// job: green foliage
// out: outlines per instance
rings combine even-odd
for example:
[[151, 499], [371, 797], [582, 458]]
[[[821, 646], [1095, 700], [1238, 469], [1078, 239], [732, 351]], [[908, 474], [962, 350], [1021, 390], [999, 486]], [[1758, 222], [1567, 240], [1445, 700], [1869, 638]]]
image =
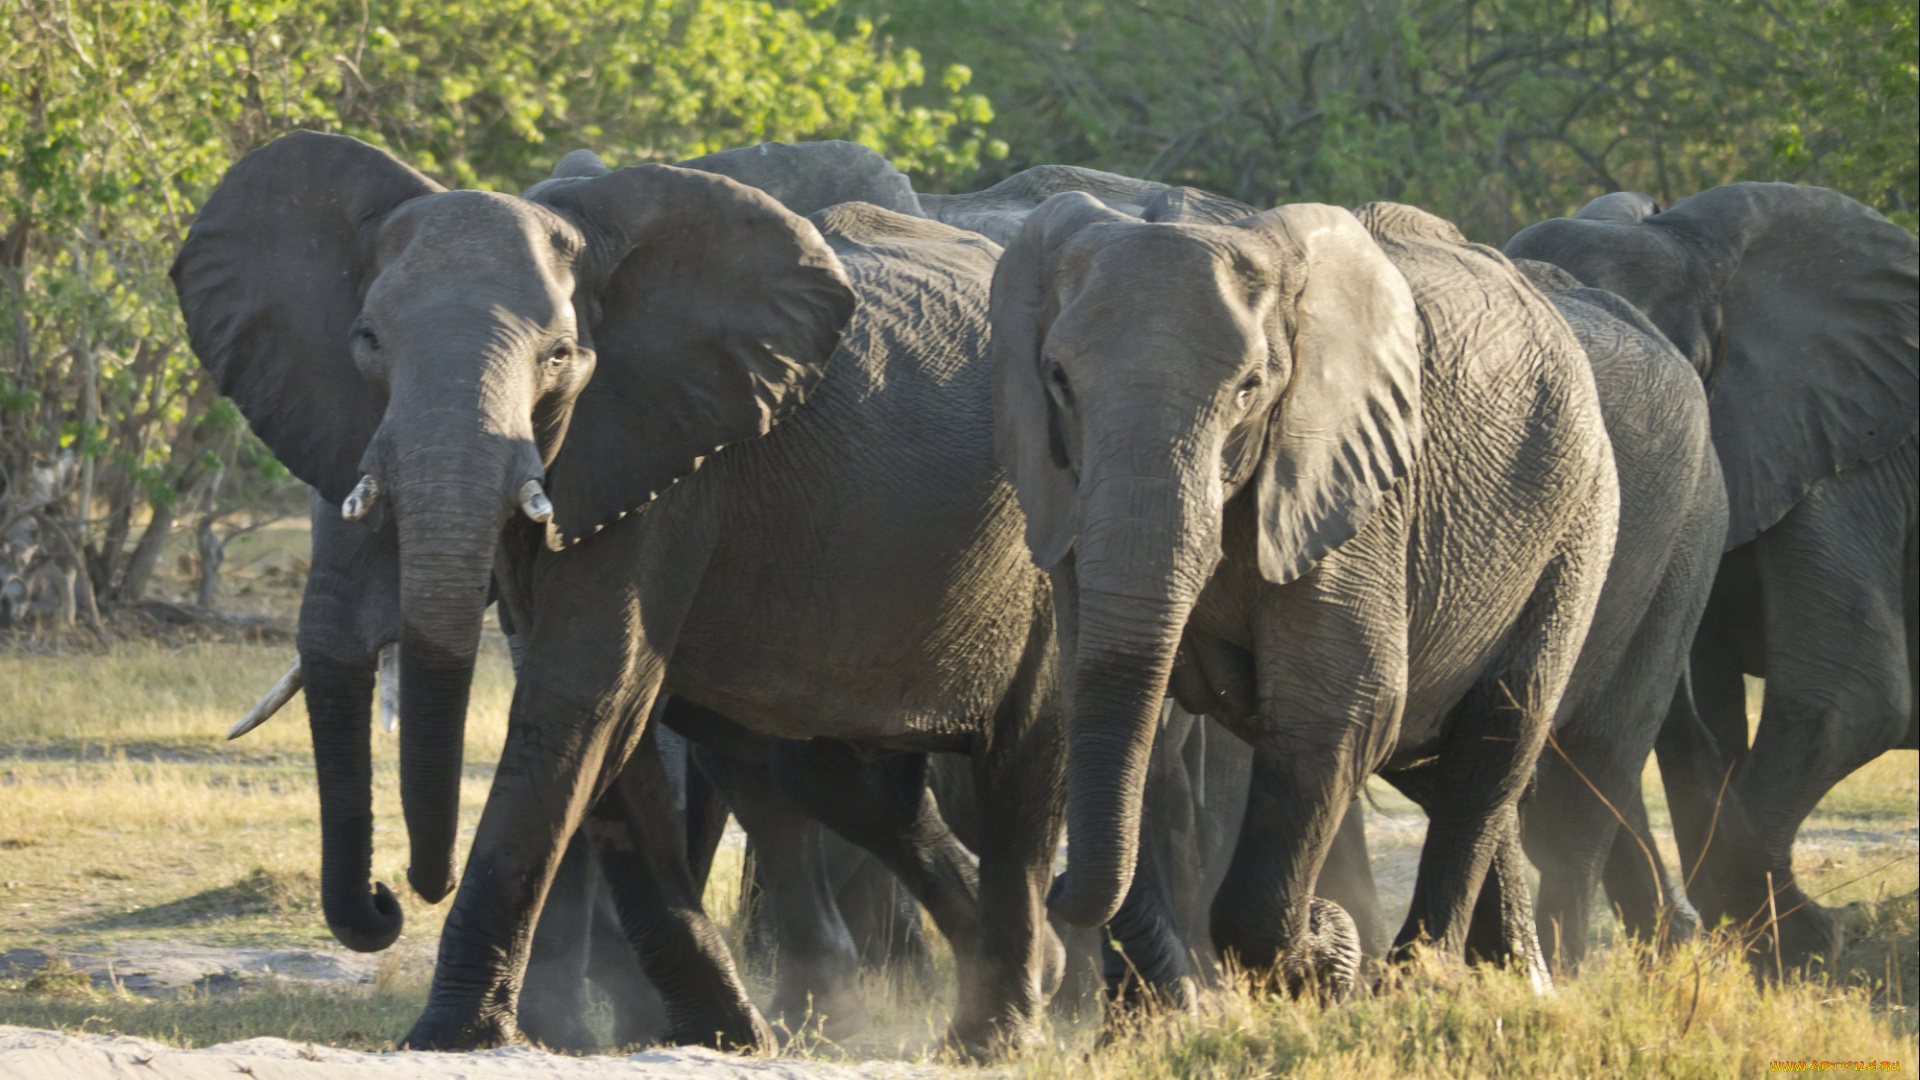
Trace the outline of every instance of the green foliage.
[[1770, 39], [1783, 59], [1782, 81], [1786, 90], [1772, 124], [1771, 148], [1775, 161], [1794, 178], [1836, 188], [1879, 208], [1911, 230], [1920, 227], [1920, 165], [1916, 153], [1920, 123], [1920, 27], [1916, 26], [1916, 5], [1907, 0], [1780, 0]]
[[789, 5], [755, 0], [235, 0], [209, 5], [176, 0], [16, 0], [0, 9], [0, 533], [30, 510], [72, 522], [76, 536], [93, 542], [88, 577], [104, 599], [137, 599], [146, 571], [125, 549], [142, 507], [163, 536], [178, 506], [218, 512], [221, 491], [260, 491], [287, 477], [214, 394], [186, 346], [167, 269], [199, 203], [237, 156], [297, 127], [343, 132], [385, 147], [449, 185], [516, 191], [542, 178], [566, 151], [589, 145], [617, 164], [671, 160], [770, 139], [851, 138], [877, 148], [928, 184], [960, 182], [993, 148], [983, 137], [993, 111], [956, 63], [931, 87], [918, 53], [880, 38], [866, 19], [835, 26], [840, 12], [825, 0]]
[[1460, 223], [1469, 236], [1494, 243], [1542, 217], [1563, 214], [1610, 190], [1645, 190], [1666, 204], [1712, 186], [1749, 178], [1830, 185], [1913, 226], [1916, 192], [1916, 33], [1911, 0], [1426, 0], [851, 0], [938, 63], [964, 57], [1001, 114], [992, 131], [1011, 146], [1004, 165], [988, 165], [986, 180], [1041, 162], [1068, 162], [1207, 188], [1260, 205], [1308, 200], [1350, 205], [1376, 198], [1414, 202]]

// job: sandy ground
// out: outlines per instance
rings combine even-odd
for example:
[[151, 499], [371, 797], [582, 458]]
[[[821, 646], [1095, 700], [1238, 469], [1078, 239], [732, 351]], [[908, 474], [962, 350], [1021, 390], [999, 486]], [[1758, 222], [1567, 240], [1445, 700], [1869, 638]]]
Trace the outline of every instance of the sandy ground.
[[[61, 955], [69, 966], [90, 976], [96, 988], [121, 989], [145, 996], [160, 996], [179, 991], [195, 991], [215, 994], [235, 989], [249, 981], [272, 979], [301, 984], [344, 984], [373, 983], [375, 976], [374, 965], [341, 952], [257, 947], [222, 947], [161, 940], [127, 940], [104, 946], [67, 951]], [[0, 955], [0, 976], [22, 977], [45, 967], [50, 955], [39, 949], [16, 949]]]
[[258, 1038], [197, 1050], [180, 1050], [142, 1039], [101, 1035], [75, 1036], [0, 1025], [0, 1080], [229, 1080], [239, 1074], [261, 1080], [524, 1080], [567, 1080], [616, 1077], [655, 1080], [904, 1080], [935, 1076], [933, 1067], [893, 1063], [835, 1064], [795, 1060], [743, 1058], [695, 1048], [648, 1051], [626, 1057], [565, 1057], [526, 1047], [458, 1054], [403, 1052], [372, 1054], [299, 1044], [276, 1038]]

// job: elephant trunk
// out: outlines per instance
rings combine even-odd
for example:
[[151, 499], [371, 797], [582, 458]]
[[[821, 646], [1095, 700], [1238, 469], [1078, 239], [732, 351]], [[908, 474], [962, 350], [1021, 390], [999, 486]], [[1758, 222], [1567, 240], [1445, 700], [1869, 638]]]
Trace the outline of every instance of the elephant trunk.
[[339, 942], [358, 952], [382, 951], [396, 940], [405, 921], [397, 900], [383, 883], [370, 892], [373, 826], [370, 748], [370, 701], [375, 677], [370, 667], [336, 663], [314, 656], [303, 657], [306, 698], [316, 759], [322, 834], [321, 902], [329, 928]]
[[395, 486], [395, 508], [401, 548], [400, 727], [400, 792], [410, 840], [409, 883], [423, 898], [436, 903], [454, 888], [454, 850], [458, 829], [466, 710], [499, 531], [511, 506], [509, 456], [448, 442], [401, 458], [408, 464]]
[[1187, 485], [1136, 473], [1097, 486], [1098, 496], [1083, 504], [1083, 526], [1074, 564], [1074, 652], [1067, 683], [1069, 765], [1067, 815], [1069, 849], [1064, 881], [1049, 907], [1072, 925], [1093, 926], [1110, 921], [1129, 889], [1138, 852], [1139, 821], [1149, 760], [1169, 676], [1181, 635], [1217, 549], [1217, 509], [1213, 510], [1213, 526], [1194, 520]]

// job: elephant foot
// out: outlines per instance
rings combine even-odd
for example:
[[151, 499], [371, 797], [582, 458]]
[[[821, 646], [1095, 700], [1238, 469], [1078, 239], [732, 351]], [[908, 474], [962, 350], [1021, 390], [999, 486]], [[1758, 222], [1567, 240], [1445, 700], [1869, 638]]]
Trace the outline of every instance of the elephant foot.
[[1315, 896], [1310, 902], [1308, 932], [1281, 955], [1274, 973], [1288, 994], [1297, 997], [1308, 994], [1330, 1001], [1343, 1001], [1351, 997], [1358, 980], [1363, 955], [1358, 928], [1349, 914], [1336, 903]]
[[[1829, 965], [1834, 962], [1838, 944], [1838, 927], [1833, 912], [1807, 899], [1799, 909], [1781, 916], [1778, 923], [1779, 949], [1779, 973], [1788, 975], [1809, 972], [1817, 957]], [[1777, 975], [1773, 944], [1769, 935], [1762, 933], [1757, 938], [1751, 958], [1764, 978], [1770, 979]]]
[[1096, 1047], [1105, 1047], [1124, 1037], [1150, 1018], [1170, 1013], [1197, 1014], [1199, 1009], [1198, 982], [1193, 977], [1181, 977], [1163, 985], [1150, 985], [1138, 979], [1129, 979], [1116, 988], [1110, 988], [1100, 1032], [1096, 1040]]
[[942, 1048], [944, 1053], [964, 1062], [976, 1064], [991, 1064], [1010, 1059], [1028, 1047], [1040, 1045], [1045, 1037], [1040, 1025], [1029, 1018], [1014, 1019], [1002, 1018], [993, 1022], [963, 1024], [957, 1019], [950, 1028]]
[[462, 1051], [491, 1049], [515, 1044], [523, 1041], [511, 1016], [488, 1011], [477, 1012], [467, 1006], [429, 1004], [400, 1044], [399, 1049], [413, 1050]]
[[552, 1052], [578, 1054], [592, 1053], [599, 1049], [598, 1041], [582, 1019], [582, 1012], [568, 1012], [558, 1015], [542, 1016], [538, 1019], [523, 1013], [519, 1025], [521, 1034], [530, 1042]]
[[1703, 923], [1700, 913], [1688, 899], [1683, 896], [1674, 899], [1666, 910], [1657, 937], [1657, 943], [1662, 947], [1694, 941], [1703, 934]]
[[756, 1009], [748, 1004], [743, 1013], [728, 1012], [716, 1017], [712, 1015], [675, 1017], [660, 1041], [666, 1045], [698, 1045], [721, 1051], [771, 1055], [779, 1047], [774, 1032]]

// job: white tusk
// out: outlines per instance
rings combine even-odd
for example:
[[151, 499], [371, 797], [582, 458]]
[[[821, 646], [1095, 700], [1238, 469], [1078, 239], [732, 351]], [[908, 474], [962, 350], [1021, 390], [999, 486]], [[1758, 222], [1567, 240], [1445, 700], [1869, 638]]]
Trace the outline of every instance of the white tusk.
[[551, 520], [553, 513], [553, 508], [539, 480], [530, 480], [521, 486], [519, 493], [521, 509], [528, 518], [539, 523], [545, 523]]
[[370, 475], [364, 475], [342, 503], [341, 511], [342, 519], [350, 521], [358, 521], [366, 516], [381, 495], [378, 482]]
[[379, 697], [381, 722], [384, 732], [391, 733], [395, 730], [398, 718], [400, 677], [397, 643], [389, 643], [381, 647], [379, 654]]
[[233, 740], [245, 735], [275, 715], [303, 686], [303, 668], [297, 653], [290, 667], [246, 717], [230, 728], [227, 738]]

